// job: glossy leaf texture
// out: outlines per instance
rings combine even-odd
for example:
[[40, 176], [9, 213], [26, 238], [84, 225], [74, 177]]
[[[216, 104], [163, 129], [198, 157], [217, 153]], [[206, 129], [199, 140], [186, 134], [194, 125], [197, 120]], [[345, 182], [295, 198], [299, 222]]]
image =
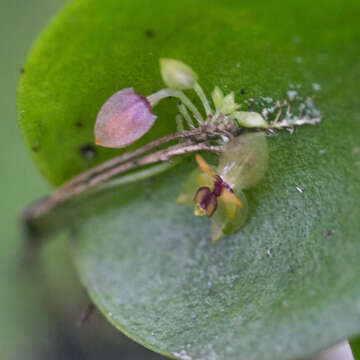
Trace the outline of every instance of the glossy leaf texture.
[[[112, 324], [132, 338], [157, 352], [180, 359], [279, 360], [302, 358], [360, 332], [360, 267], [359, 263], [360, 133], [359, 94], [360, 59], [358, 17], [359, 1], [290, 2], [286, 1], [157, 1], [77, 0], [67, 6], [40, 38], [29, 57], [19, 89], [18, 109], [22, 131], [41, 171], [52, 183], [58, 184], [88, 167], [116, 154], [117, 150], [97, 149], [93, 159], [83, 159], [78, 149], [93, 142], [92, 129], [99, 109], [109, 96], [122, 88], [133, 87], [137, 93], [148, 95], [162, 87], [157, 60], [162, 57], [179, 59], [192, 67], [199, 77], [199, 81], [209, 96], [215, 85], [227, 93], [235, 91], [235, 100], [247, 110], [245, 100], [252, 96], [258, 102], [263, 97], [279, 100], [287, 98], [289, 89], [294, 89], [304, 97], [314, 95], [316, 104], [324, 117], [319, 126], [297, 128], [292, 136], [285, 131], [268, 138], [269, 162], [265, 176], [253, 189], [245, 190], [249, 209], [247, 222], [241, 231], [214, 244], [210, 243], [207, 219], [194, 217], [191, 208], [180, 206], [176, 201], [186, 179], [195, 166], [195, 161], [185, 162], [166, 172], [149, 180], [105, 191], [84, 199], [82, 206], [74, 207], [72, 247], [79, 276], [95, 303]], [[156, 107], [157, 120], [150, 132], [133, 147], [175, 130], [176, 102], [169, 100]]]

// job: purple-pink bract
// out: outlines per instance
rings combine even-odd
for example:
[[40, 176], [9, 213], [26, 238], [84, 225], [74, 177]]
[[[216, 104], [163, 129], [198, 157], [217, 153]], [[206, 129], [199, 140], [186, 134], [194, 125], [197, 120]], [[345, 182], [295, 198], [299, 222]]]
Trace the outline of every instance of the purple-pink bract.
[[108, 99], [99, 111], [94, 129], [95, 135], [95, 141], [97, 145], [112, 148], [122, 148], [131, 144], [140, 138], [149, 131], [157, 117], [153, 114], [152, 109], [146, 97], [135, 93], [133, 88], [126, 88], [117, 92]]

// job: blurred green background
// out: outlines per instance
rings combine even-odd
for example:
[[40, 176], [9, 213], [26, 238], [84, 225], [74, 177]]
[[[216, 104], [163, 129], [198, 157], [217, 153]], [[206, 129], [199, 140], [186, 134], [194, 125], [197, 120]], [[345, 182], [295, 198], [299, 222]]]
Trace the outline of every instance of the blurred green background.
[[0, 317], [1, 321], [0, 334], [0, 360], [63, 359], [160, 359], [160, 356], [147, 350], [124, 337], [105, 322], [97, 312], [81, 328], [76, 325], [81, 313], [88, 305], [88, 300], [77, 279], [72, 266], [71, 257], [66, 239], [55, 239], [43, 251], [35, 269], [31, 269], [21, 264], [23, 246], [19, 222], [19, 214], [26, 205], [51, 191], [50, 187], [41, 177], [35, 168], [24, 145], [18, 129], [16, 114], [16, 86], [23, 69], [27, 53], [38, 35], [56, 12], [66, 2], [62, 0], [0, 0], [0, 71], [1, 75], [0, 90], [1, 126], [0, 137], [1, 190], [0, 227], [1, 240], [0, 245]]
[[2, 117], [1, 122], [0, 162], [1, 166], [1, 226], [0, 231], [1, 237], [0, 306], [2, 325], [0, 331], [0, 359], [28, 359], [39, 358], [39, 349], [50, 349], [49, 323], [43, 313], [40, 299], [32, 284], [22, 274], [19, 270], [18, 255], [20, 244], [18, 221], [18, 215], [21, 210], [28, 202], [49, 191], [49, 187], [40, 177], [33, 165], [23, 144], [17, 125], [15, 104], [16, 96], [16, 86], [25, 57], [36, 36], [49, 19], [62, 4], [63, 0], [34, 0], [30, 1], [22, 0], [0, 0], [0, 62], [1, 66], [0, 103]]

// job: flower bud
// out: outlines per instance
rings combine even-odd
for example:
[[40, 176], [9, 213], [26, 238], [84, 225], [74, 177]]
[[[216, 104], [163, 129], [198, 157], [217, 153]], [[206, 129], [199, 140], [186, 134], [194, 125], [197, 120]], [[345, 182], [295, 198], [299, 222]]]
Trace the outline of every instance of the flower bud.
[[224, 95], [220, 88], [216, 87], [215, 87], [211, 95], [214, 103], [215, 107], [217, 113], [221, 113], [225, 115], [229, 115], [233, 113], [238, 109], [240, 108], [240, 105], [235, 102], [235, 100], [234, 93], [232, 92], [225, 96]]
[[257, 127], [262, 128], [266, 128], [269, 126], [268, 124], [260, 114], [256, 112], [237, 111], [232, 114], [232, 115], [237, 121], [240, 125], [245, 127], [252, 128]]
[[196, 83], [198, 78], [196, 73], [187, 65], [180, 61], [174, 59], [164, 58], [160, 58], [160, 69], [162, 78], [167, 87], [173, 89], [180, 90], [189, 89], [194, 87]]
[[95, 143], [98, 145], [111, 148], [121, 148], [131, 144], [140, 138], [149, 131], [157, 117], [152, 111], [152, 107], [146, 97], [135, 93], [133, 88], [126, 88], [117, 92], [108, 99], [99, 111], [96, 121], [94, 130], [95, 134]]

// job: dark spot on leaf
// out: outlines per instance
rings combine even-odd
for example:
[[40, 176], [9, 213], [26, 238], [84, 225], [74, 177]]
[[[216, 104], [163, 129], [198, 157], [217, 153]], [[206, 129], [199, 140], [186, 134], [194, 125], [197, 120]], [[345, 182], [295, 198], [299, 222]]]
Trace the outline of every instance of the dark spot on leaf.
[[78, 120], [75, 124], [76, 127], [80, 128], [84, 126], [83, 122], [79, 121]]
[[154, 31], [151, 29], [146, 29], [145, 31], [145, 35], [148, 37], [154, 37]]
[[96, 154], [96, 150], [94, 146], [95, 145], [88, 144], [83, 146], [79, 149], [80, 154], [86, 159], [90, 159], [94, 158]]
[[243, 89], [241, 89], [240, 92], [243, 96], [245, 94], [245, 90]]
[[333, 235], [335, 231], [333, 230], [328, 230], [327, 235], [328, 236], [332, 236]]
[[20, 74], [24, 74], [25, 72], [25, 68], [22, 67], [20, 70]]
[[32, 151], [37, 152], [39, 151], [40, 147], [37, 145], [32, 147]]

